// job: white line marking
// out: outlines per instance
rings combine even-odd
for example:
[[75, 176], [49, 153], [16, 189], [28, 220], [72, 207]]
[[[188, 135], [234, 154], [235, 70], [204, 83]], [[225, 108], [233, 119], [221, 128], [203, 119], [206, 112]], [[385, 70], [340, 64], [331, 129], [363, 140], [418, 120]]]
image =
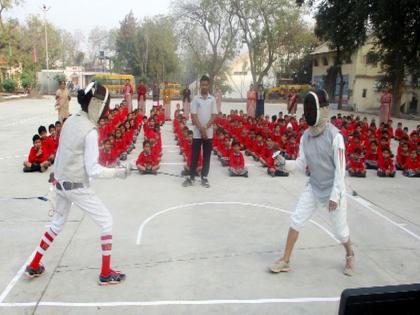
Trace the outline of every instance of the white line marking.
[[420, 241], [420, 236], [408, 229], [404, 227], [404, 223], [401, 224], [394, 221], [380, 212], [373, 208], [373, 205], [368, 201], [360, 197], [356, 196], [352, 196], [351, 194], [347, 194], [350, 198], [357, 202], [364, 207], [373, 213], [379, 216], [388, 222], [402, 230], [410, 235]]
[[181, 162], [163, 162], [165, 163], [160, 163], [160, 165], [185, 165], [185, 163]]
[[16, 284], [24, 272], [26, 267], [30, 262], [35, 254], [36, 251], [34, 251], [28, 258], [25, 262], [21, 267], [14, 277], [3, 291], [0, 296], [0, 306], [2, 303], [13, 288]]
[[[262, 304], [285, 303], [293, 303], [336, 302], [340, 301], [340, 297], [302, 297], [300, 298], [268, 298], [260, 299], [238, 300], [171, 300], [155, 301], [111, 302], [86, 302], [82, 303], [74, 302], [39, 302], [38, 306], [61, 307], [108, 307], [131, 306], [157, 306], [180, 305], [205, 305], [238, 304]], [[1, 303], [0, 307], [26, 307], [35, 306], [37, 302], [29, 302], [25, 303]]]
[[[197, 206], [212, 205], [218, 205], [222, 204], [227, 205], [238, 205], [252, 207], [263, 208], [290, 214], [294, 213], [293, 212], [271, 206], [258, 204], [249, 203], [241, 202], [233, 202], [215, 201], [213, 202], [206, 202], [185, 204], [172, 207], [162, 210], [156, 213], [149, 217], [143, 222], [139, 228], [137, 236], [136, 245], [141, 245], [141, 243], [143, 232], [147, 224], [152, 220], [158, 216], [174, 210], [191, 207]], [[312, 220], [309, 221], [318, 227], [322, 230], [338, 243], [340, 242], [331, 232], [320, 224]]]

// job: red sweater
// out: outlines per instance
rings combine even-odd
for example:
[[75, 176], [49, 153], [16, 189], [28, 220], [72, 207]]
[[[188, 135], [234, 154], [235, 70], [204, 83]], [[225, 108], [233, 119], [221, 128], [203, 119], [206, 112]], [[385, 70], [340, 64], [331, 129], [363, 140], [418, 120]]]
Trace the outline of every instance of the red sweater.
[[36, 163], [40, 164], [48, 160], [48, 155], [44, 148], [40, 149], [42, 150], [41, 154], [38, 154], [34, 147], [32, 147], [29, 154], [28, 158], [28, 162], [32, 163]]
[[244, 158], [241, 152], [238, 153], [238, 154], [232, 151], [229, 157], [229, 166], [234, 169], [244, 169], [245, 165], [244, 160]]

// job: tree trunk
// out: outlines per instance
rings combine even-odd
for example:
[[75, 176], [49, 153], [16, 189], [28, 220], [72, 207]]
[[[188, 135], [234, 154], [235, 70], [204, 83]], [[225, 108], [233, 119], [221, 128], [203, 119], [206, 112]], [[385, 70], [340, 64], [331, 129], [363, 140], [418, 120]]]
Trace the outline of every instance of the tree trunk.
[[342, 68], [341, 65], [337, 65], [338, 69], [339, 79], [340, 79], [339, 84], [339, 96], [338, 100], [337, 109], [340, 110], [342, 109], [342, 103], [344, 87], [344, 80], [342, 72]]
[[400, 113], [401, 99], [403, 90], [404, 80], [404, 69], [400, 69], [400, 71], [396, 71], [394, 78], [392, 82], [392, 103], [391, 114], [396, 117], [400, 117]]

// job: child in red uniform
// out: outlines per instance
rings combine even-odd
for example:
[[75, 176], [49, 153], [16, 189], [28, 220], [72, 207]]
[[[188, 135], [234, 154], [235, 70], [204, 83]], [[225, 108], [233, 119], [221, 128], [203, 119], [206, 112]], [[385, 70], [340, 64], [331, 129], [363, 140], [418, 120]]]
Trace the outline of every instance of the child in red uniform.
[[59, 142], [59, 138], [57, 135], [56, 128], [54, 124], [50, 124], [49, 127], [49, 131], [50, 135], [47, 137], [49, 138], [48, 140], [52, 145], [53, 154], [55, 155], [58, 147]]
[[143, 152], [141, 152], [136, 162], [136, 165], [141, 174], [152, 174], [157, 175], [157, 171], [160, 167], [158, 162], [157, 157], [152, 154], [151, 149], [150, 143], [147, 139], [143, 143]]
[[52, 163], [54, 162], [55, 157], [54, 148], [54, 144], [51, 139], [48, 138], [47, 133], [45, 126], [40, 126], [38, 129], [38, 133], [40, 137], [40, 139], [42, 143], [43, 149], [45, 154], [47, 154], [49, 162]]
[[232, 176], [239, 176], [248, 177], [248, 171], [246, 167], [245, 166], [244, 158], [240, 150], [241, 148], [240, 144], [237, 140], [232, 143], [232, 149], [229, 158], [229, 175]]
[[402, 128], [402, 124], [400, 121], [397, 125], [397, 129], [396, 127], [394, 138], [398, 141], [400, 141], [402, 138], [404, 134], [403, 127]]
[[255, 161], [259, 161], [262, 154], [264, 152], [265, 144], [261, 133], [257, 133], [256, 138], [256, 140], [252, 149], [251, 154], [253, 157]]
[[127, 152], [125, 151], [127, 146], [125, 140], [125, 139], [123, 136], [120, 128], [117, 128], [115, 132], [114, 148], [118, 155], [121, 160], [123, 161], [127, 159]]
[[389, 148], [383, 148], [382, 151], [382, 156], [378, 161], [378, 168], [377, 175], [380, 177], [394, 177], [395, 175], [395, 167], [393, 162]]
[[366, 172], [363, 158], [361, 156], [361, 150], [360, 148], [356, 148], [350, 157], [349, 164], [348, 172], [351, 177], [366, 177]]
[[219, 150], [220, 154], [219, 158], [221, 162], [224, 167], [229, 165], [229, 159], [231, 151], [231, 141], [230, 137], [226, 136], [223, 141], [223, 144]]
[[407, 161], [410, 157], [410, 152], [409, 147], [407, 142], [401, 142], [400, 147], [402, 148], [398, 150], [398, 151], [396, 159], [396, 169], [399, 170], [405, 170]]
[[114, 167], [116, 163], [117, 157], [118, 156], [114, 153], [116, 152], [112, 150], [112, 145], [110, 139], [105, 139], [103, 143], [103, 148], [99, 150], [99, 162], [102, 166], [109, 167]]
[[365, 156], [365, 164], [367, 169], [377, 169], [378, 167], [378, 161], [381, 155], [378, 149], [378, 148], [376, 140], [370, 142], [370, 147], [369, 147]]
[[[189, 130], [186, 138], [186, 142], [184, 142], [183, 150], [182, 148], [184, 158], [186, 162], [184, 169], [181, 174], [183, 176], [188, 176], [190, 173], [190, 168], [192, 156], [192, 149], [193, 135], [193, 131]], [[202, 158], [202, 153], [200, 150], [200, 154], [197, 167], [196, 174], [198, 177], [201, 172], [202, 168], [203, 156]]]
[[266, 139], [266, 145], [264, 150], [260, 158], [260, 162], [262, 163], [263, 167], [267, 167], [270, 168], [274, 166], [274, 162], [272, 156], [276, 149], [273, 141], [271, 137], [269, 135]]
[[48, 160], [48, 155], [45, 151], [45, 149], [42, 145], [41, 139], [40, 139], [39, 135], [34, 135], [32, 139], [33, 141], [33, 146], [30, 151], [28, 158], [28, 160], [24, 162], [23, 172], [44, 172], [49, 168], [50, 164]]
[[405, 168], [403, 172], [403, 175], [409, 177], [420, 177], [420, 160], [416, 150], [412, 149], [410, 152], [410, 156], [406, 163]]

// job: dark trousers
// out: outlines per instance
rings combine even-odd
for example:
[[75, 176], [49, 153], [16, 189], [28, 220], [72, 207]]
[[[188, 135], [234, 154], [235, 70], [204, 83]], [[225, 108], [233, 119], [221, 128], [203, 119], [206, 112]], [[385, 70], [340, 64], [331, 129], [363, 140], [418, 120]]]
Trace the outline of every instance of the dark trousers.
[[257, 100], [256, 107], [256, 118], [259, 118], [262, 114], [264, 117], [264, 100]]
[[205, 139], [207, 140], [199, 139], [193, 139], [192, 148], [192, 153], [190, 169], [190, 178], [195, 179], [196, 171], [201, 150], [201, 146], [203, 149], [203, 167], [201, 173], [201, 177], [207, 177], [209, 172], [210, 164], [210, 160], [212, 149], [212, 139]]

